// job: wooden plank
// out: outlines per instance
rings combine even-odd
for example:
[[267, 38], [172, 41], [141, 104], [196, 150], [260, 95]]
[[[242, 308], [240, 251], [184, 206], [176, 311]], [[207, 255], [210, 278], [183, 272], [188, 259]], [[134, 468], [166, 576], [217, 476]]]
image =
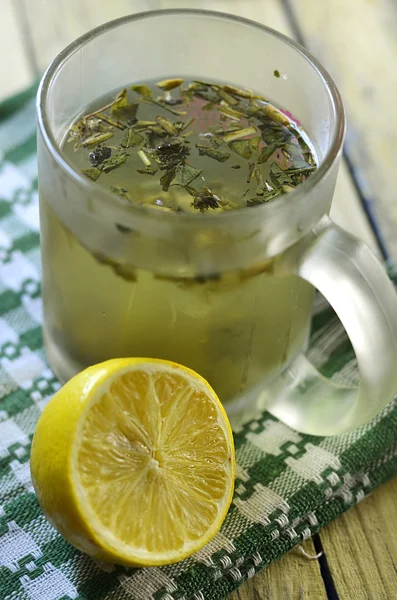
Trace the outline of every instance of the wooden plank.
[[357, 506], [322, 530], [321, 537], [336, 587], [341, 600], [372, 600], [393, 599], [397, 597], [397, 478], [383, 486]]
[[[303, 556], [299, 549], [295, 549], [270, 566], [243, 585], [230, 596], [230, 600], [326, 600], [327, 596], [321, 576], [318, 561], [309, 559]], [[313, 544], [309, 539], [304, 545], [305, 551], [312, 556], [316, 555]]]
[[397, 56], [397, 38], [395, 34], [397, 23], [397, 11], [394, 3], [387, 0], [330, 0], [326, 2], [314, 2], [310, 0], [289, 0], [289, 4], [302, 32], [306, 44], [314, 54], [329, 70], [340, 89], [343, 96], [349, 122], [348, 149], [352, 161], [367, 197], [372, 200], [374, 212], [379, 222], [392, 257], [397, 258], [397, 210], [395, 176], [395, 150], [397, 146], [397, 129], [394, 125], [393, 117], [397, 100], [397, 71], [394, 67]]
[[93, 28], [108, 21], [130, 14], [152, 9], [157, 5], [156, 0], [117, 0], [117, 2], [110, 2], [106, 0], [36, 0], [32, 2], [28, 0], [20, 0], [24, 9], [20, 11], [26, 20], [31, 34], [33, 47], [35, 52], [35, 61], [42, 72], [49, 63], [65, 46], [78, 37]]
[[0, 61], [0, 101], [10, 95], [19, 91], [33, 82], [34, 74], [29, 64], [28, 58], [25, 52], [22, 42], [21, 32], [19, 28], [13, 0], [2, 0], [1, 7], [0, 30], [0, 56], [2, 57]]

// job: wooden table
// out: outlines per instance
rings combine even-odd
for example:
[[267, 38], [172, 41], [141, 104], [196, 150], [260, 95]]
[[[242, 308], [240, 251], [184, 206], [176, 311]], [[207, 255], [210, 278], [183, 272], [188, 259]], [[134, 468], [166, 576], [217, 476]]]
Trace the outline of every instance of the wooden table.
[[[397, 3], [393, 0], [0, 0], [0, 99], [23, 88], [34, 81], [57, 52], [73, 39], [96, 25], [126, 14], [143, 10], [172, 7], [198, 7], [238, 14], [267, 24], [300, 41], [327, 67], [342, 92], [349, 122], [344, 161], [339, 176], [332, 213], [333, 218], [341, 225], [366, 241], [380, 257], [397, 259], [397, 207], [396, 164], [397, 132], [394, 103], [397, 99]], [[392, 481], [321, 532], [314, 541], [308, 540], [303, 547], [311, 556], [324, 549], [320, 560], [306, 558], [298, 549], [285, 556], [232, 595], [230, 600], [321, 600], [325, 598], [347, 600], [397, 599], [397, 481]]]

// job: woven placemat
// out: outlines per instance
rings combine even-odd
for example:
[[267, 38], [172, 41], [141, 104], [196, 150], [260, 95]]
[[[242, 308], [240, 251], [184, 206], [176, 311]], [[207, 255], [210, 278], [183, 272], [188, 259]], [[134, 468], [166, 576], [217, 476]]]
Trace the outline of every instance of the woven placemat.
[[[397, 405], [394, 401], [371, 423], [351, 433], [329, 438], [302, 435], [287, 427], [265, 412], [234, 433], [238, 465], [234, 500], [220, 533], [199, 553], [174, 566], [133, 570], [96, 561], [74, 549], [51, 526], [42, 515], [31, 485], [29, 469], [29, 451], [35, 424], [44, 406], [60, 385], [46, 363], [41, 334], [40, 262], [34, 102], [34, 90], [29, 91], [0, 104], [0, 600], [150, 600], [220, 600], [246, 580], [356, 503], [397, 472]], [[332, 310], [319, 298], [314, 311], [310, 356], [326, 376], [349, 381], [356, 379], [356, 366], [351, 347]]]

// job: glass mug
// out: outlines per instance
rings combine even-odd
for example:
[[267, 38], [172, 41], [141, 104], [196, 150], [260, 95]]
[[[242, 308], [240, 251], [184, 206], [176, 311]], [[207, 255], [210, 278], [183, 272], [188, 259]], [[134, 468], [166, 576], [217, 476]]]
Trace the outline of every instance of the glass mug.
[[[71, 44], [50, 65], [41, 83], [38, 95], [38, 146], [45, 345], [49, 363], [63, 382], [88, 365], [114, 357], [129, 356], [157, 357], [180, 362], [196, 370], [209, 381], [227, 407], [244, 404], [252, 394], [265, 400], [270, 411], [284, 422], [304, 432], [321, 435], [338, 434], [367, 422], [388, 403], [397, 389], [397, 302], [394, 289], [381, 265], [364, 244], [335, 225], [328, 217], [342, 150], [345, 122], [340, 96], [330, 76], [307, 51], [279, 33], [256, 23], [224, 14], [195, 10], [167, 10], [124, 17], [95, 29]], [[129, 83], [173, 77], [219, 80], [254, 90], [292, 113], [300, 121], [314, 145], [320, 162], [318, 170], [295, 191], [268, 204], [223, 213], [192, 216], [145, 210], [122, 199], [77, 173], [62, 155], [61, 142], [72, 120], [92, 101]], [[339, 387], [322, 377], [303, 355], [309, 332], [314, 288], [320, 290], [338, 314], [355, 349], [360, 375], [360, 388]], [[117, 223], [134, 231], [132, 236], [121, 233]], [[284, 76], [277, 78], [272, 74], [276, 68]]]

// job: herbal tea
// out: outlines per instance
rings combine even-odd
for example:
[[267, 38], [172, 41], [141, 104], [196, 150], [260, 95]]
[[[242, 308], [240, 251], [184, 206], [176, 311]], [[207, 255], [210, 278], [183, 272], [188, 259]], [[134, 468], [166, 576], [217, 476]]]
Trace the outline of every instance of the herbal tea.
[[[144, 269], [144, 257], [136, 254], [123, 261], [114, 255], [117, 239], [132, 240], [138, 232], [114, 221], [112, 239], [101, 241], [100, 247], [92, 247], [63, 224], [50, 197], [41, 198], [43, 277], [49, 281], [44, 287], [45, 331], [47, 350], [61, 378], [66, 379], [86, 366], [112, 357], [139, 356], [166, 358], [189, 366], [208, 379], [224, 402], [269, 376], [297, 354], [308, 335], [313, 288], [298, 277], [277, 275], [277, 257], [259, 265], [252, 256], [252, 266], [238, 271], [163, 275], [160, 271]], [[206, 214], [234, 210], [250, 210], [256, 205], [274, 201], [288, 194], [316, 169], [314, 150], [299, 125], [285, 113], [255, 93], [229, 85], [176, 78], [132, 86], [90, 105], [70, 127], [63, 143], [63, 152], [75, 170], [121, 197], [122, 202], [140, 205], [142, 210], [155, 211], [158, 219], [172, 211], [182, 220], [187, 213], [206, 220]]]

